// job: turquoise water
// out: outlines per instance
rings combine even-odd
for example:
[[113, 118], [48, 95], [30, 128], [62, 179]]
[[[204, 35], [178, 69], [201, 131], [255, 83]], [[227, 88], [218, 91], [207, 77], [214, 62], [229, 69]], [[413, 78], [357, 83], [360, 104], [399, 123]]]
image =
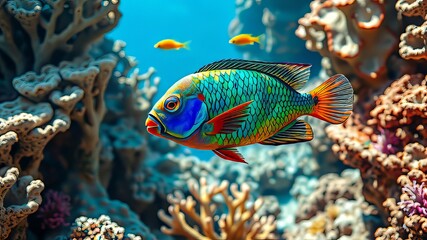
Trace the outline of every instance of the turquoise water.
[[[161, 80], [158, 93], [155, 98], [156, 101], [174, 82], [187, 75], [194, 72], [207, 63], [228, 58], [241, 58], [241, 54], [236, 50], [234, 46], [229, 44], [228, 25], [235, 15], [234, 1], [226, 0], [150, 0], [139, 1], [121, 1], [120, 9], [123, 14], [118, 26], [107, 36], [113, 39], [119, 39], [127, 42], [126, 53], [137, 58], [141, 72], [146, 71], [150, 66], [154, 67]], [[163, 39], [171, 38], [181, 42], [190, 41], [190, 50], [183, 49], [179, 50], [164, 50], [153, 48], [154, 44]], [[202, 151], [191, 149], [192, 153], [203, 159], [208, 159], [215, 154], [210, 151]]]
[[[143, 72], [151, 66], [155, 67], [157, 71], [157, 76], [161, 77], [161, 82], [157, 99], [176, 81], [182, 77], [195, 71], [207, 63], [226, 58], [241, 58], [241, 54], [237, 52], [234, 46], [229, 44], [228, 26], [235, 14], [234, 1], [226, 0], [151, 0], [134, 1], [122, 1], [120, 7], [123, 16], [118, 25], [108, 36], [114, 39], [124, 40], [127, 44], [126, 50], [128, 55], [137, 57], [139, 67]], [[171, 38], [181, 42], [191, 41], [189, 50], [161, 50], [153, 47], [156, 42], [167, 38]]]

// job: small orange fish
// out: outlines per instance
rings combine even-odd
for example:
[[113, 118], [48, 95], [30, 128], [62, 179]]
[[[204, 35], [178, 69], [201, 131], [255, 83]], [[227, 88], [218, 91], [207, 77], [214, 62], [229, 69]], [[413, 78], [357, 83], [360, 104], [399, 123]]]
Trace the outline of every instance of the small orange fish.
[[154, 45], [154, 48], [158, 48], [166, 50], [169, 50], [173, 49], [178, 50], [182, 48], [189, 50], [189, 46], [187, 45], [191, 42], [189, 41], [183, 43], [176, 41], [172, 39], [165, 39], [158, 42]]
[[255, 42], [261, 45], [264, 37], [264, 34], [258, 35], [260, 36], [255, 36], [255, 37], [250, 34], [240, 34], [230, 39], [229, 42], [230, 44], [241, 45], [253, 45]]

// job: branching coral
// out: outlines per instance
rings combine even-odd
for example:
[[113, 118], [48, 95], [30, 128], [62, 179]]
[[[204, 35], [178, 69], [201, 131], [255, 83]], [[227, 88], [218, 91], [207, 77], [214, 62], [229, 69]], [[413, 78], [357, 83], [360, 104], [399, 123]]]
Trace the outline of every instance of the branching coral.
[[[222, 181], [220, 185], [216, 185], [208, 186], [207, 182], [205, 178], [201, 178], [199, 184], [193, 182], [189, 182], [189, 189], [193, 196], [189, 196], [186, 198], [181, 194], [169, 195], [168, 200], [171, 205], [168, 210], [171, 216], [168, 216], [163, 210], [159, 211], [159, 216], [170, 228], [165, 227], [161, 228], [163, 232], [170, 235], [180, 235], [190, 239], [274, 239], [275, 223], [274, 217], [270, 216], [257, 217], [256, 213], [260, 208], [262, 204], [262, 199], [257, 199], [249, 209], [246, 204], [250, 196], [250, 187], [244, 183], [239, 191], [236, 184], [232, 184], [230, 188], [232, 196], [228, 194], [229, 181]], [[219, 217], [213, 214], [217, 208], [214, 202], [214, 196], [221, 194], [227, 207], [228, 212]], [[198, 227], [192, 226], [187, 222], [186, 216], [195, 222]], [[215, 226], [215, 221], [218, 221], [220, 233], [217, 233]], [[199, 203], [199, 212], [197, 212], [196, 207]]]
[[349, 78], [356, 78], [361, 79], [363, 83], [372, 86], [377, 86], [383, 83], [387, 80], [387, 70], [386, 62], [389, 57], [397, 47], [397, 39], [395, 36], [395, 29], [397, 25], [396, 19], [389, 16], [394, 14], [394, 9], [384, 1], [370, 0], [347, 0], [343, 1], [323, 0], [314, 0], [310, 5], [312, 12], [307, 14], [298, 21], [300, 25], [296, 32], [297, 36], [307, 41], [306, 44], [307, 49], [318, 52], [323, 56], [322, 63], [323, 68], [327, 70], [328, 74], [341, 73], [345, 75]]
[[[44, 184], [39, 180], [33, 180], [31, 176], [25, 176], [18, 179], [19, 172], [17, 168], [4, 167], [0, 169], [0, 238], [5, 239], [8, 237], [13, 228], [22, 223], [27, 217], [29, 215], [37, 211], [42, 201], [42, 199], [40, 195], [44, 188]], [[10, 190], [17, 199], [15, 201], [8, 201], [6, 195]], [[17, 192], [22, 191], [20, 188], [25, 188], [25, 196], [20, 196]], [[25, 198], [27, 202], [17, 206], [17, 204], [24, 201]], [[13, 202], [13, 205], [6, 206], [9, 202]], [[21, 234], [25, 235], [25, 231], [21, 233], [14, 233], [17, 234]], [[16, 188], [12, 188], [13, 186], [17, 186]], [[18, 238], [17, 235], [14, 236]]]
[[[47, 64], [58, 64], [63, 60], [68, 60], [85, 54], [92, 43], [116, 26], [121, 15], [118, 9], [119, 0], [107, 0], [103, 1], [89, 0], [78, 0], [74, 1], [60, 0], [55, 1], [51, 0], [46, 1], [32, 0], [19, 0], [15, 1], [2, 1], [4, 6], [0, 8], [0, 84], [0, 100], [13, 99], [16, 95], [11, 86], [10, 81], [13, 77], [21, 75], [30, 70], [38, 72]], [[34, 91], [46, 91], [39, 88], [35, 88]]]

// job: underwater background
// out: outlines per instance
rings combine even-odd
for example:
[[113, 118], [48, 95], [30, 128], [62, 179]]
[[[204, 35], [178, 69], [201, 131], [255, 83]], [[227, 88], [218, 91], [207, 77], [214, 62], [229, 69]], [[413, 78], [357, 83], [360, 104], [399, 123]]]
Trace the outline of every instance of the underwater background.
[[[376, 0], [314, 0], [288, 1], [256, 0], [216, 1], [178, 0], [174, 1], [156, 0], [134, 1], [103, 0], [0, 0], [0, 239], [427, 239], [427, 190], [425, 185], [427, 166], [427, 37], [427, 3], [421, 0], [380, 1]], [[302, 92], [313, 89], [334, 74], [343, 74], [350, 80], [355, 92], [353, 113], [344, 124], [332, 125], [311, 117], [301, 117], [313, 127], [314, 139], [310, 142], [277, 146], [251, 145], [240, 149], [248, 164], [227, 161], [216, 156], [212, 152], [190, 149], [148, 134], [144, 123], [152, 106], [174, 82], [209, 63], [228, 58], [312, 64], [310, 79]], [[230, 38], [244, 33], [265, 36], [261, 44], [238, 46], [228, 43]], [[189, 49], [168, 50], [153, 48], [157, 42], [167, 38], [189, 43]]]

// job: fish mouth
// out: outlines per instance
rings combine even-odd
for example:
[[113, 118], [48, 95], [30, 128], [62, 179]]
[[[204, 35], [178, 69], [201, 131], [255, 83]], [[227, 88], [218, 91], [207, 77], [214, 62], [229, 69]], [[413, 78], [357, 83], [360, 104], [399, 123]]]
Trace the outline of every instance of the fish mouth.
[[153, 135], [160, 135], [160, 133], [164, 132], [164, 128], [162, 124], [160, 122], [157, 117], [150, 113], [145, 123], [148, 132]]

